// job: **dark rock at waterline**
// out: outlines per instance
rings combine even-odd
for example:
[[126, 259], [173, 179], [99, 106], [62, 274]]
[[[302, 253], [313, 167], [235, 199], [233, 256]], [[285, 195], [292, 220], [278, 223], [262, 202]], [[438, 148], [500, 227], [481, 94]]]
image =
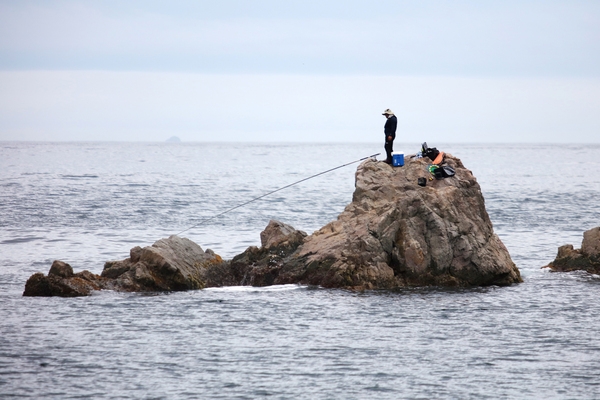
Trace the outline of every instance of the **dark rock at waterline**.
[[92, 290], [106, 289], [133, 292], [201, 289], [207, 287], [245, 285], [264, 286], [276, 284], [296, 283], [355, 289], [385, 289], [398, 287], [435, 285], [450, 286], [506, 285], [522, 281], [519, 271], [512, 261], [507, 250], [493, 230], [477, 180], [459, 159], [447, 154], [445, 162], [456, 170], [456, 176], [441, 180], [431, 180], [426, 187], [418, 186], [418, 178], [429, 177], [428, 160], [407, 158], [404, 168], [394, 168], [385, 163], [367, 160], [358, 167], [356, 174], [356, 188], [351, 202], [337, 219], [310, 235], [278, 221], [271, 221], [261, 235], [261, 247], [252, 246], [228, 262], [208, 249], [205, 253], [201, 247], [188, 239], [172, 236], [145, 248], [134, 247], [126, 260], [107, 262], [100, 277], [87, 271], [77, 274], [63, 265], [53, 267], [47, 277], [39, 273], [32, 276], [27, 283], [24, 295], [57, 296], [89, 295]]
[[95, 290], [101, 290], [105, 281], [103, 278], [88, 271], [83, 271], [74, 275], [72, 267], [68, 264], [57, 260], [53, 263], [47, 276], [41, 273], [37, 273], [31, 276], [26, 283], [23, 296], [52, 296], [69, 297], [86, 296], [91, 294]]
[[231, 273], [231, 280], [222, 284], [237, 285], [268, 286], [279, 283], [279, 273], [288, 261], [290, 255], [294, 253], [303, 242], [307, 234], [279, 221], [271, 220], [265, 230], [260, 234], [261, 240], [261, 248], [251, 246], [243, 253], [234, 257], [231, 261], [229, 266]]
[[580, 249], [574, 249], [573, 245], [569, 244], [558, 247], [558, 253], [554, 261], [542, 268], [549, 268], [554, 271], [561, 272], [566, 272], [578, 270], [582, 270], [596, 274], [600, 274], [600, 226], [584, 232], [583, 237], [582, 245]]

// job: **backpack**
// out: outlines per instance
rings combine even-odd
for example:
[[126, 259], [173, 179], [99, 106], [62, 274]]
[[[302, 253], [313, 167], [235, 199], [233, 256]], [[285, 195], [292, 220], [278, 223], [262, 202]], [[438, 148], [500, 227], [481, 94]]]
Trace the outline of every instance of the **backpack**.
[[421, 150], [423, 157], [428, 157], [432, 161], [434, 161], [437, 157], [439, 155], [439, 151], [434, 147], [435, 148], [430, 148], [428, 147], [426, 142], [425, 141], [422, 145], [422, 150]]

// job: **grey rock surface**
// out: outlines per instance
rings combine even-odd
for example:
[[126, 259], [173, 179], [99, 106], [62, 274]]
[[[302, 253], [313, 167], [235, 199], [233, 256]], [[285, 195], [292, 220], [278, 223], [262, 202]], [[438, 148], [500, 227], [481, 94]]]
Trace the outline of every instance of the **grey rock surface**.
[[196, 289], [201, 289], [207, 286], [207, 268], [223, 262], [221, 257], [211, 252], [204, 252], [200, 246], [187, 238], [182, 238], [174, 235], [166, 239], [159, 240], [152, 245], [144, 248], [134, 247], [130, 252], [130, 258], [120, 261], [106, 262], [101, 276], [114, 279], [110, 285], [113, 290], [139, 291], [172, 291]]
[[584, 232], [581, 250], [582, 254], [589, 257], [592, 256], [596, 256], [600, 255], [600, 227], [596, 227]]

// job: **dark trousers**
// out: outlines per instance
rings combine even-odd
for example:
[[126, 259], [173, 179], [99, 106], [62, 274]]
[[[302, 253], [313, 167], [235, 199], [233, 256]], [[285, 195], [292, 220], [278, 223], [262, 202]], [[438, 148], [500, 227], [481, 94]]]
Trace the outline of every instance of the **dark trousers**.
[[384, 146], [387, 156], [386, 162], [389, 163], [393, 162], [392, 161], [393, 143], [393, 139], [392, 141], [386, 141]]

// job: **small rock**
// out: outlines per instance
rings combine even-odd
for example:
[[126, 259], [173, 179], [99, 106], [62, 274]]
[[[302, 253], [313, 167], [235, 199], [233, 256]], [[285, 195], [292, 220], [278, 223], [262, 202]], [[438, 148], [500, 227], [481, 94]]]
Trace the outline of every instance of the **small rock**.
[[130, 251], [130, 259], [132, 263], [137, 263], [141, 257], [142, 249], [140, 246], [134, 246]]
[[26, 283], [23, 296], [50, 296], [73, 297], [90, 295], [92, 291], [102, 289], [102, 278], [88, 271], [83, 271], [75, 275], [71, 266], [64, 262], [56, 260], [52, 265], [47, 276], [41, 273], [37, 273], [31, 276]]
[[262, 247], [251, 246], [243, 253], [234, 257], [229, 266], [232, 281], [237, 285], [267, 286], [277, 283], [279, 273], [284, 265], [286, 258], [290, 256], [303, 242], [307, 234], [279, 221], [271, 220], [265, 229], [260, 234]]
[[39, 272], [32, 275], [26, 282], [24, 291], [23, 296], [31, 296], [48, 297], [53, 296], [47, 277], [43, 273], [39, 273]]
[[296, 230], [290, 225], [275, 220], [271, 220], [265, 229], [260, 234], [261, 244], [263, 248], [271, 248], [281, 246], [299, 245], [307, 235], [305, 232]]
[[563, 245], [558, 248], [558, 252], [555, 260], [541, 268], [549, 268], [554, 271], [559, 272], [568, 272], [578, 270], [583, 270], [595, 274], [600, 274], [600, 227], [596, 227], [584, 232], [581, 249], [574, 249], [572, 244]]
[[48, 274], [66, 278], [72, 277], [74, 275], [72, 267], [68, 264], [64, 262], [57, 260], [55, 260], [52, 265], [50, 269]]

